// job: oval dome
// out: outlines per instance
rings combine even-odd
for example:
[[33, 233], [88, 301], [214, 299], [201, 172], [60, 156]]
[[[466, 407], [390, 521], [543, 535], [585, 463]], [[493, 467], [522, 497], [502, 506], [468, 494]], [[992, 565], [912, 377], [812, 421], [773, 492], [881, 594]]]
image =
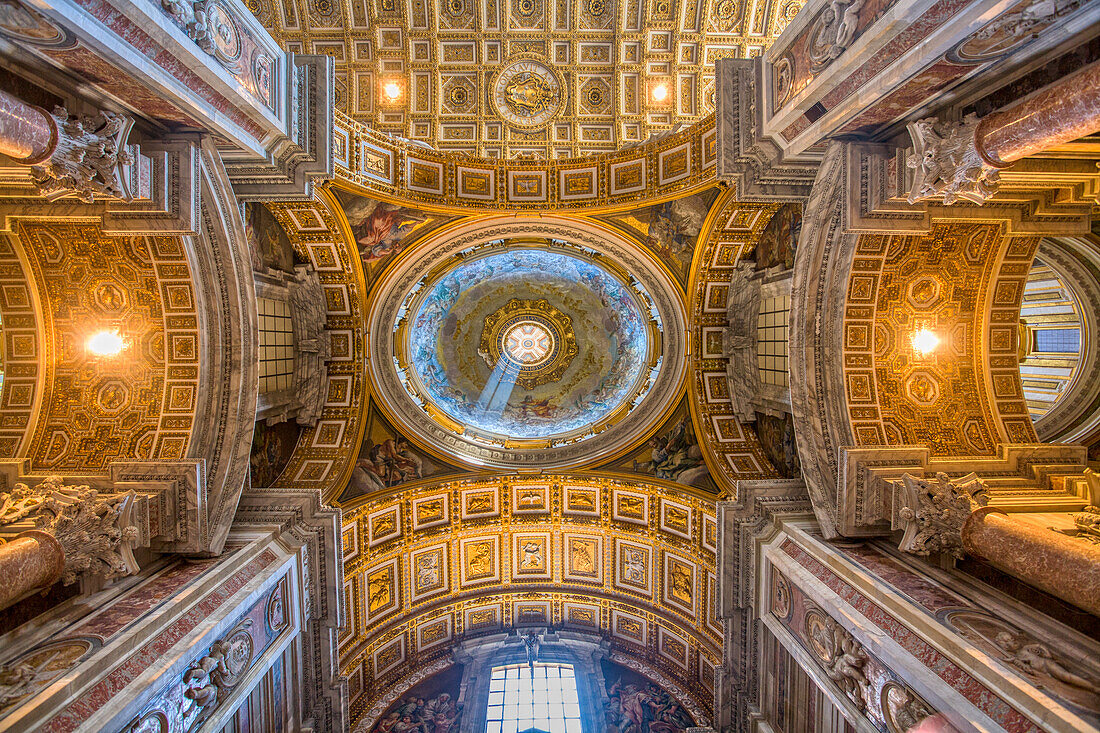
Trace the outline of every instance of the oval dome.
[[460, 260], [439, 274], [424, 281], [406, 312], [412, 315], [407, 331], [409, 362], [421, 396], [468, 429], [495, 437], [525, 440], [559, 438], [587, 432], [631, 399], [648, 367], [650, 309], [639, 304], [640, 293], [593, 260], [577, 256], [558, 247], [526, 248], [519, 245]]
[[376, 284], [368, 312], [372, 392], [378, 406], [416, 442], [472, 465], [524, 469], [560, 468], [618, 455], [645, 440], [673, 405], [686, 377], [686, 326], [682, 295], [668, 271], [632, 238], [593, 221], [556, 215], [533, 218], [498, 216], [464, 220], [425, 237], [397, 259]]

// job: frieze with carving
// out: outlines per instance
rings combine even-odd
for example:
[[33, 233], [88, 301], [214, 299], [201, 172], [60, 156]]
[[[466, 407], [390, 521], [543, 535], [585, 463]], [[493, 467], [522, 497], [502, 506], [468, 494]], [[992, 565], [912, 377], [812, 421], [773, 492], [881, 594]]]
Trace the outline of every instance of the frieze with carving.
[[[274, 588], [255, 602], [226, 633], [216, 640], [201, 654], [193, 658], [188, 666], [176, 679], [163, 687], [125, 729], [130, 733], [189, 733], [198, 729], [237, 691], [240, 681], [256, 664], [266, 650], [291, 626], [287, 623], [271, 625], [273, 609], [286, 609], [286, 582], [285, 578], [277, 581]], [[277, 612], [286, 618], [285, 610]]]
[[801, 587], [773, 566], [772, 571], [772, 598], [768, 601], [772, 618], [782, 624], [817, 660], [823, 672], [867, 719], [875, 728], [886, 733], [903, 733], [933, 714], [935, 710], [882, 661], [868, 650], [838, 621], [807, 595]]

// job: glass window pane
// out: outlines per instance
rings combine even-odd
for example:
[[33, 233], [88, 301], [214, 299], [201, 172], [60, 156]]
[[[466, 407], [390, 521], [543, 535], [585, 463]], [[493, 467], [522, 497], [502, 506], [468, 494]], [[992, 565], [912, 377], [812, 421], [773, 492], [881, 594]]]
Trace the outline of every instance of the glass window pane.
[[579, 704], [574, 671], [571, 665], [539, 663], [534, 665], [520, 664], [498, 666], [492, 670], [487, 711], [487, 733], [520, 733], [531, 728], [557, 733], [579, 733]]

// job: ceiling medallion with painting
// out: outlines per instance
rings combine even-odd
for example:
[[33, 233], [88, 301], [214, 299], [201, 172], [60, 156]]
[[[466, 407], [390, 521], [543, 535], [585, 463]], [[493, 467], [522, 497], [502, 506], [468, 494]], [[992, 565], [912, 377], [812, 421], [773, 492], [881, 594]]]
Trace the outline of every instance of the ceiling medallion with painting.
[[674, 404], [686, 375], [685, 320], [681, 295], [665, 269], [635, 241], [595, 223], [557, 215], [530, 220], [500, 215], [463, 222], [430, 236], [406, 252], [378, 282], [369, 315], [369, 333], [394, 335], [370, 340], [372, 392], [392, 421], [423, 447], [481, 466], [541, 468], [581, 465], [608, 455], [617, 455], [644, 440]]
[[515, 373], [515, 384], [529, 391], [544, 384], [559, 381], [571, 364], [578, 351], [571, 318], [544, 299], [530, 300], [512, 299], [485, 318], [478, 351], [490, 369], [503, 362], [504, 368]]
[[528, 57], [514, 60], [499, 71], [492, 82], [492, 99], [496, 112], [513, 127], [532, 128], [542, 127], [559, 114], [564, 106], [564, 82], [562, 76], [537, 59]]

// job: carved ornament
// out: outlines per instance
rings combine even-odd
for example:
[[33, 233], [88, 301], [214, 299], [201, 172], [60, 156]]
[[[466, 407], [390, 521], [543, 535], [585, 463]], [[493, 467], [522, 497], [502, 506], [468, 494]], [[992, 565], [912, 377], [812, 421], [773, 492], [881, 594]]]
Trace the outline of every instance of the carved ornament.
[[907, 198], [909, 203], [936, 199], [948, 205], [964, 200], [980, 205], [996, 193], [1000, 176], [998, 169], [988, 163], [978, 152], [975, 140], [975, 133], [980, 120], [972, 113], [959, 122], [941, 122], [932, 116], [907, 125], [915, 151], [906, 157], [906, 166], [914, 170], [914, 179]]
[[942, 471], [932, 479], [919, 478], [905, 473], [899, 482], [894, 482], [894, 529], [901, 528], [905, 531], [898, 548], [911, 554], [924, 555], [944, 552], [961, 559], [963, 555], [961, 532], [964, 524], [975, 509], [988, 505], [988, 491], [983, 482], [973, 473], [953, 481]]
[[51, 114], [57, 127], [56, 145], [48, 160], [31, 167], [39, 191], [51, 198], [74, 195], [79, 199], [90, 203], [96, 195], [129, 201], [133, 200], [127, 167], [135, 163], [135, 154], [125, 145], [134, 119], [114, 113], [102, 111], [94, 115], [70, 115], [64, 107], [57, 106]]
[[142, 534], [131, 516], [136, 495], [133, 491], [105, 496], [87, 486], [64, 486], [62, 477], [52, 476], [33, 488], [18, 482], [12, 492], [0, 494], [0, 527], [31, 518], [36, 529], [50, 533], [62, 546], [65, 556], [61, 579], [66, 584], [74, 583], [80, 576], [89, 575], [110, 579], [135, 574], [140, 568], [132, 552]]

